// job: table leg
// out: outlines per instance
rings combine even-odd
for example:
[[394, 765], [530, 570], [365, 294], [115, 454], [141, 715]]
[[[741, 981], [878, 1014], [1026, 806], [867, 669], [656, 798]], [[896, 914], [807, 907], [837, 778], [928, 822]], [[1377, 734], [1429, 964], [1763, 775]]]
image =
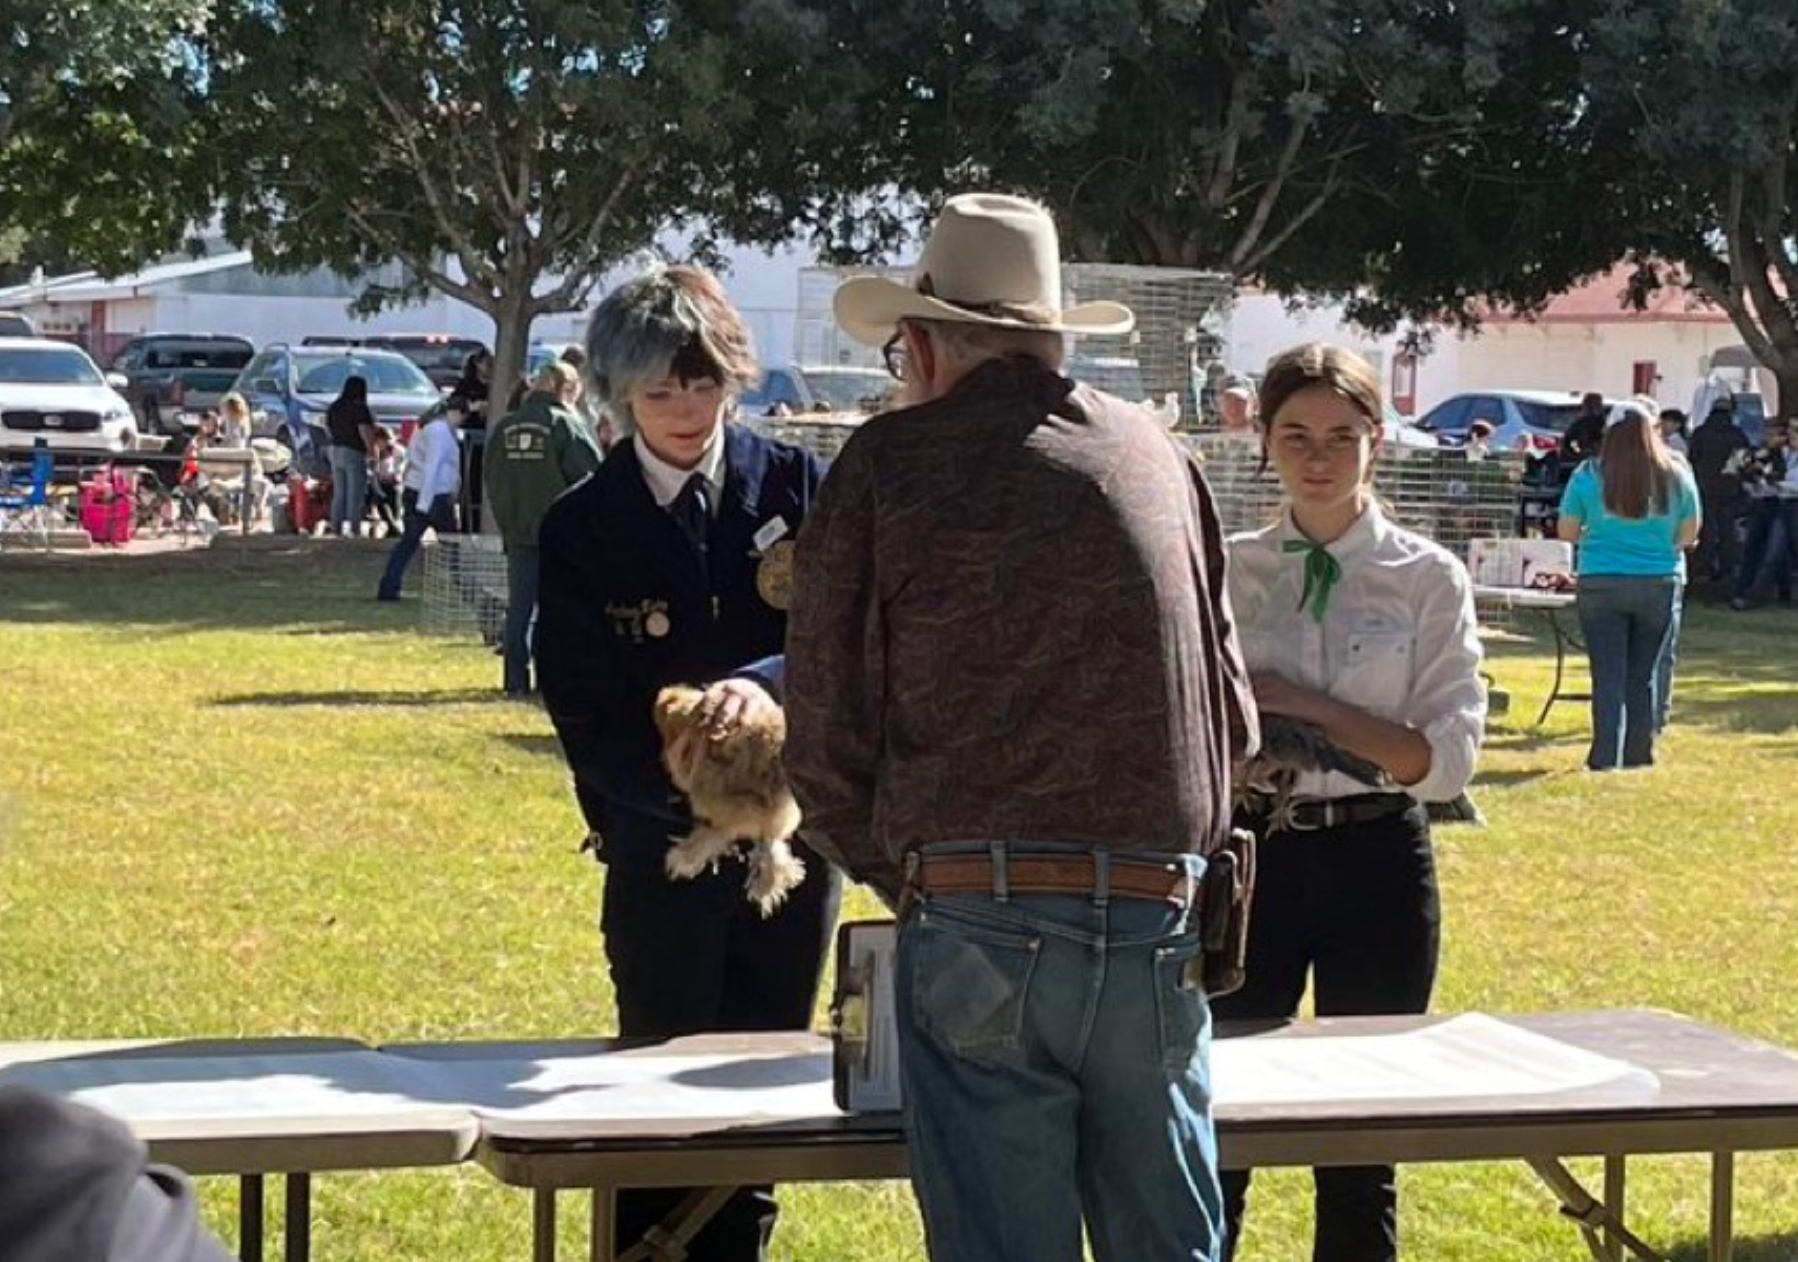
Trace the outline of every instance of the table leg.
[[1538, 728], [1545, 723], [1553, 706], [1560, 699], [1565, 668], [1566, 640], [1561, 627], [1557, 611], [1550, 609], [1545, 613], [1550, 627], [1555, 649], [1554, 675], [1552, 685], [1536, 724]]
[[262, 1262], [264, 1229], [264, 1177], [258, 1174], [245, 1174], [240, 1179], [239, 1234], [239, 1257], [242, 1262]]
[[1604, 1201], [1612, 1221], [1605, 1225], [1603, 1232], [1603, 1248], [1607, 1262], [1624, 1262], [1623, 1244], [1614, 1227], [1626, 1219], [1626, 1156], [1615, 1154], [1604, 1157]]
[[284, 1211], [284, 1262], [310, 1262], [311, 1187], [309, 1174], [304, 1171], [287, 1175]]
[[533, 1262], [555, 1262], [557, 1247], [557, 1215], [556, 1190], [552, 1188], [537, 1189], [533, 1195]]
[[615, 1189], [607, 1187], [595, 1187], [592, 1193], [590, 1220], [590, 1262], [615, 1262]]
[[1715, 1152], [1712, 1157], [1711, 1224], [1709, 1262], [1730, 1262], [1733, 1249], [1733, 1206], [1734, 1152]]

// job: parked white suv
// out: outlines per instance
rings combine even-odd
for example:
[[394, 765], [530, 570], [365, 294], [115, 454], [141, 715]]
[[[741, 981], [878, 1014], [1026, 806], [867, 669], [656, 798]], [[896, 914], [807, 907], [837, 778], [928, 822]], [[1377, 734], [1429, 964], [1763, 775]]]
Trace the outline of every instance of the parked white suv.
[[0, 337], [0, 451], [29, 451], [41, 437], [52, 450], [117, 454], [135, 449], [137, 425], [129, 405], [81, 348], [50, 339]]

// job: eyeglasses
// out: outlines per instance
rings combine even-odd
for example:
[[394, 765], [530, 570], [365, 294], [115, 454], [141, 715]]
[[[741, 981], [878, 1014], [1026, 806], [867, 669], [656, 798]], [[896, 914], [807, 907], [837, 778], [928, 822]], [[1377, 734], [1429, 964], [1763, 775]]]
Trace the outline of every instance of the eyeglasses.
[[909, 366], [909, 356], [903, 340], [903, 333], [897, 332], [880, 348], [886, 370], [896, 381], [906, 382]]

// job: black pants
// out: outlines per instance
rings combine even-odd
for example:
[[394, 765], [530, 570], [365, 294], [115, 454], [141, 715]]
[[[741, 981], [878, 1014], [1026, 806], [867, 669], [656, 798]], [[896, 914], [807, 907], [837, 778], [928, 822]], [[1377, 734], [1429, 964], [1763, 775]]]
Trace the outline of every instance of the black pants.
[[[1211, 1004], [1217, 1020], [1295, 1017], [1310, 974], [1318, 1016], [1409, 1014], [1426, 1011], [1438, 965], [1440, 905], [1426, 813], [1420, 806], [1383, 820], [1308, 832], [1262, 833], [1244, 988]], [[1392, 1262], [1398, 1255], [1396, 1169], [1390, 1166], [1316, 1168], [1316, 1227], [1313, 1262]], [[1250, 1171], [1223, 1175], [1227, 1228], [1226, 1259], [1234, 1256], [1247, 1199]]]
[[[660, 1038], [707, 1032], [802, 1030], [809, 1027], [841, 896], [840, 879], [823, 859], [795, 844], [808, 869], [804, 880], [777, 914], [765, 920], [743, 894], [744, 868], [732, 862], [689, 882], [669, 880], [660, 861], [623, 860], [607, 862], [601, 928], [617, 1000], [622, 1036]], [[770, 1187], [743, 1188], [690, 1242], [688, 1262], [749, 1262], [763, 1257], [778, 1213]], [[672, 1210], [688, 1189], [623, 1190], [617, 1195], [615, 1241], [622, 1252]]]

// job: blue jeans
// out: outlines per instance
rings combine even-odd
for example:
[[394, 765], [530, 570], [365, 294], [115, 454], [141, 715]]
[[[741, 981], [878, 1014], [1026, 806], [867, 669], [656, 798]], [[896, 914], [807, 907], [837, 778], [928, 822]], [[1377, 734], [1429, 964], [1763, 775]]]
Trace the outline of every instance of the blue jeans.
[[[908, 1146], [931, 1262], [1081, 1262], [1083, 1223], [1097, 1262], [1216, 1262], [1223, 1241], [1209, 1071], [1210, 1015], [1205, 995], [1186, 970], [1200, 952], [1196, 911], [1167, 902], [1093, 895], [994, 895], [926, 896], [904, 920], [899, 937], [895, 982]], [[1100, 851], [1100, 870], [1135, 860], [1182, 865], [1198, 880], [1204, 860], [1191, 855], [1109, 855]], [[1086, 853], [1069, 847], [1011, 846], [1003, 854]], [[927, 846], [925, 854], [987, 852], [984, 844]]]
[[520, 547], [507, 550], [508, 604], [503, 633], [503, 686], [506, 694], [521, 695], [531, 691], [531, 633], [540, 587], [540, 551], [535, 548]]
[[431, 523], [424, 506], [419, 505], [415, 491], [408, 489], [402, 493], [402, 533], [389, 556], [377, 593], [378, 599], [392, 601], [400, 598], [404, 575], [421, 545], [423, 535]]
[[1656, 685], [1656, 713], [1654, 730], [1657, 737], [1665, 730], [1670, 717], [1674, 677], [1678, 656], [1678, 644], [1683, 620], [1684, 584], [1673, 601], [1671, 625], [1662, 651], [1656, 665], [1655, 679]]
[[327, 528], [333, 533], [358, 533], [366, 511], [368, 471], [368, 458], [366, 453], [346, 447], [332, 445], [329, 454], [333, 487], [330, 520]]
[[1674, 609], [1684, 583], [1676, 577], [1581, 576], [1576, 605], [1586, 643], [1592, 681], [1592, 741], [1587, 763], [1594, 770], [1652, 765], [1657, 708], [1657, 672], [1674, 625]]
[[1784, 594], [1791, 592], [1791, 571], [1798, 552], [1798, 539], [1793, 533], [1798, 526], [1798, 500], [1771, 498], [1755, 500], [1751, 508], [1748, 534], [1742, 563], [1733, 594], [1734, 600], [1754, 603], [1774, 587]]

